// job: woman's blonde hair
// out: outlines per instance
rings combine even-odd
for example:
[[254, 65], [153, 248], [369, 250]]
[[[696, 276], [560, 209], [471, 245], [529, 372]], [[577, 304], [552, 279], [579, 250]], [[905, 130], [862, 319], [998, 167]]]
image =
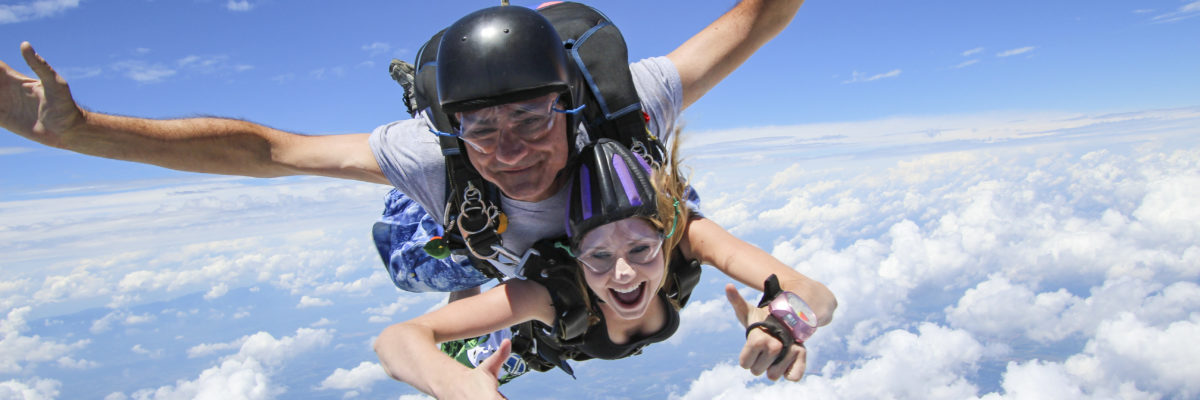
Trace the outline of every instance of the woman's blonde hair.
[[677, 128], [670, 139], [669, 148], [661, 164], [652, 167], [652, 181], [656, 194], [657, 210], [655, 218], [647, 220], [666, 236], [663, 243], [662, 251], [664, 255], [664, 262], [668, 269], [668, 274], [672, 254], [681, 241], [692, 213], [687, 203], [689, 188], [687, 184], [687, 177], [683, 175], [679, 150], [681, 141], [681, 130]]

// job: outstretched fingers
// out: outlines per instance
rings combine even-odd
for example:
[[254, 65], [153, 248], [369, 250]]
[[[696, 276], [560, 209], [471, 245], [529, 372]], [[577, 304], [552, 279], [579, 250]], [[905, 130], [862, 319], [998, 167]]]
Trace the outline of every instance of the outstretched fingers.
[[736, 288], [733, 284], [727, 284], [725, 290], [727, 298], [731, 305], [739, 322], [744, 326], [742, 327], [748, 326], [747, 318], [750, 309], [750, 305], [738, 292]]
[[70, 96], [66, 81], [50, 65], [44, 58], [35, 51], [30, 43], [26, 41], [21, 43], [21, 53], [26, 62], [42, 82], [43, 87], [48, 96], [62, 96], [69, 98]]

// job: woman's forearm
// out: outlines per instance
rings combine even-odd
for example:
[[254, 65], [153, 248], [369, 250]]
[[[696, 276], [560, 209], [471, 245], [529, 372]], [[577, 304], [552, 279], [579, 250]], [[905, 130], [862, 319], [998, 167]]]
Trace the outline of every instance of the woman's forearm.
[[805, 300], [817, 315], [820, 326], [828, 324], [832, 319], [837, 303], [835, 296], [826, 286], [789, 267], [765, 251], [734, 236], [711, 220], [698, 218], [691, 221], [688, 225], [681, 249], [691, 258], [695, 258], [706, 264], [712, 265], [727, 275], [744, 284], [762, 291], [764, 280], [773, 273], [779, 278], [781, 289], [795, 293]]
[[450, 382], [454, 382], [456, 377], [471, 373], [471, 369], [459, 363], [437, 349], [432, 330], [408, 322], [391, 325], [384, 330], [376, 340], [374, 347], [381, 364], [388, 375], [394, 379], [404, 382], [425, 393], [436, 396], [442, 386]]

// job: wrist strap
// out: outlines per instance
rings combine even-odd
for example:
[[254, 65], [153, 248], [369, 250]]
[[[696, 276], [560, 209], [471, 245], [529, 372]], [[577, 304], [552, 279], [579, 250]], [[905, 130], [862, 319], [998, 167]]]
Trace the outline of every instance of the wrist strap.
[[780, 322], [773, 316], [768, 316], [764, 321], [756, 322], [747, 326], [746, 333], [747, 337], [752, 330], [761, 327], [771, 336], [781, 341], [783, 347], [780, 352], [772, 363], [772, 365], [776, 364], [783, 360], [787, 353], [788, 348], [795, 343], [794, 337], [790, 331]]
[[761, 308], [766, 306], [782, 292], [777, 276], [775, 274], [771, 274], [764, 282], [764, 286], [763, 295], [757, 307]]

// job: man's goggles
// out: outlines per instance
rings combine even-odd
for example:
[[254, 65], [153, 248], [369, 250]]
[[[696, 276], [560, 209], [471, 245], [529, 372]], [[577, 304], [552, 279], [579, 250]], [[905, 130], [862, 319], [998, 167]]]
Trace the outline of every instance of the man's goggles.
[[484, 154], [490, 154], [496, 151], [500, 143], [502, 131], [526, 143], [538, 142], [548, 136], [555, 122], [555, 113], [573, 113], [579, 111], [582, 107], [572, 110], [564, 110], [555, 107], [559, 99], [558, 94], [551, 94], [522, 102], [510, 103], [454, 114], [459, 123], [454, 134], [430, 130], [437, 135], [458, 137], [471, 146], [474, 150]]

